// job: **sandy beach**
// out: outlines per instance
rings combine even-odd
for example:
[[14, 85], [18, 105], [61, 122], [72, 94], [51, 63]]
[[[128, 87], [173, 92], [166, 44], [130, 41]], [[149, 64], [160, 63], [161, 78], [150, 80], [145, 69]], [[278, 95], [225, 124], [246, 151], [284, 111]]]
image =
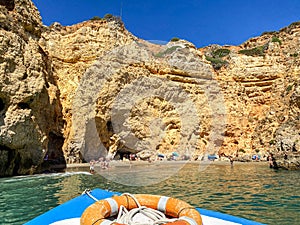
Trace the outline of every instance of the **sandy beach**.
[[[168, 165], [191, 164], [208, 165], [206, 164], [217, 165], [230, 165], [230, 161], [222, 161], [218, 160], [212, 161], [169, 161], [163, 160], [165, 161], [154, 161], [150, 162], [146, 161], [113, 161], [109, 162], [109, 168], [114, 167], [122, 167], [139, 166], [160, 165]], [[76, 168], [89, 168], [91, 164], [87, 163], [75, 163], [73, 164], [67, 164], [67, 169]], [[254, 161], [246, 162], [234, 161], [233, 165], [254, 164], [265, 164], [267, 167], [269, 162], [265, 161]], [[97, 167], [101, 167], [100, 163], [95, 163], [94, 167], [97, 168]]]

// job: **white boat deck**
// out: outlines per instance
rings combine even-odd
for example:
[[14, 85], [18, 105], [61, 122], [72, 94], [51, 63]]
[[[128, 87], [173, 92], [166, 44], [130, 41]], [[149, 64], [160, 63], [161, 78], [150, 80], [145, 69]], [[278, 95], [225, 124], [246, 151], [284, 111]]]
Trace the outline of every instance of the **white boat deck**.
[[[241, 224], [223, 220], [218, 218], [209, 217], [209, 216], [202, 215], [201, 218], [202, 216], [203, 225], [237, 225], [243, 225]], [[63, 221], [58, 221], [54, 223], [50, 224], [51, 225], [80, 225], [80, 218], [70, 218], [72, 219], [61, 220]]]

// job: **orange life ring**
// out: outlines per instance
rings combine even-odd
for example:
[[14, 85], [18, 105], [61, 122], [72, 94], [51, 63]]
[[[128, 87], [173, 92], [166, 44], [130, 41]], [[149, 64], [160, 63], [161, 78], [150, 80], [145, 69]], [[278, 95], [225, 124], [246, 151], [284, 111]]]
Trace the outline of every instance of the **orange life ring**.
[[[202, 225], [202, 221], [200, 213], [193, 207], [189, 204], [181, 200], [175, 198], [155, 195], [138, 194], [134, 195], [134, 196], [142, 206], [146, 206], [146, 207], [161, 211], [166, 215], [173, 218], [179, 218], [179, 220], [174, 222], [166, 223], [169, 225]], [[117, 215], [121, 205], [123, 205], [128, 210], [138, 207], [134, 199], [127, 195], [120, 196], [114, 196], [111, 198], [104, 199], [96, 202], [87, 208], [83, 213], [80, 220], [80, 225], [99, 225], [120, 224], [106, 219], [106, 218]]]

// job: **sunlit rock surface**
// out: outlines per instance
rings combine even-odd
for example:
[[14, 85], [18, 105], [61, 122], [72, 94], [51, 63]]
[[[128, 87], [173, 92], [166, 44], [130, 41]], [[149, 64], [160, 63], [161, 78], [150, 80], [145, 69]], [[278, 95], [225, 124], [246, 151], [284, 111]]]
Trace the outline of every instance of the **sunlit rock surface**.
[[59, 96], [59, 91], [54, 77], [52, 71], [51, 61], [48, 56], [39, 45], [37, 41], [41, 38], [42, 28], [41, 19], [39, 13], [31, 1], [22, 0], [18, 1], [1, 1], [0, 9], [0, 130], [0, 175], [5, 176], [21, 174], [27, 174], [49, 169], [49, 162], [44, 163], [44, 157], [48, 155], [56, 160], [57, 164], [62, 164], [62, 168], [65, 161], [63, 156], [62, 147], [64, 140], [61, 132], [63, 127], [62, 114]]
[[0, 137], [0, 176], [34, 173], [49, 169], [54, 164], [88, 161], [99, 157], [122, 158], [124, 154], [137, 153], [144, 159], [153, 159], [159, 153], [169, 156], [174, 152], [195, 159], [199, 159], [208, 154], [222, 154], [234, 156], [236, 160], [251, 159], [251, 155], [258, 154], [262, 158], [270, 152], [274, 153], [279, 165], [289, 169], [299, 169], [299, 85], [300, 63], [300, 26], [297, 22], [277, 32], [268, 32], [247, 41], [239, 46], [223, 46], [213, 45], [198, 49], [191, 43], [182, 40], [171, 42], [164, 46], [149, 43], [132, 35], [118, 18], [112, 17], [91, 20], [70, 26], [65, 26], [55, 23], [48, 27], [42, 25], [39, 13], [30, 0], [0, 1], [0, 4]]

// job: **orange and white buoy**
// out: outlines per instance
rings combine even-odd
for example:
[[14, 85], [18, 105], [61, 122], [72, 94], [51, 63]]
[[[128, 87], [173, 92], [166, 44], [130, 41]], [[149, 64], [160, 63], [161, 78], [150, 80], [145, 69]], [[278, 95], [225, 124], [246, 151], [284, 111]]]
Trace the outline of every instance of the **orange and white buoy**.
[[155, 224], [182, 225], [202, 225], [202, 219], [200, 214], [194, 207], [187, 203], [181, 200], [175, 198], [163, 196], [142, 194], [138, 194], [134, 195], [125, 194], [121, 196], [114, 196], [110, 198], [104, 199], [96, 202], [85, 210], [81, 217], [80, 222], [81, 225], [95, 225], [124, 224], [123, 221], [119, 222], [118, 223], [118, 219], [115, 221], [108, 220], [108, 218], [118, 215], [120, 209], [125, 208], [126, 211], [137, 209], [137, 211], [144, 209], [149, 209], [156, 210], [161, 213], [167, 216], [162, 220]]

